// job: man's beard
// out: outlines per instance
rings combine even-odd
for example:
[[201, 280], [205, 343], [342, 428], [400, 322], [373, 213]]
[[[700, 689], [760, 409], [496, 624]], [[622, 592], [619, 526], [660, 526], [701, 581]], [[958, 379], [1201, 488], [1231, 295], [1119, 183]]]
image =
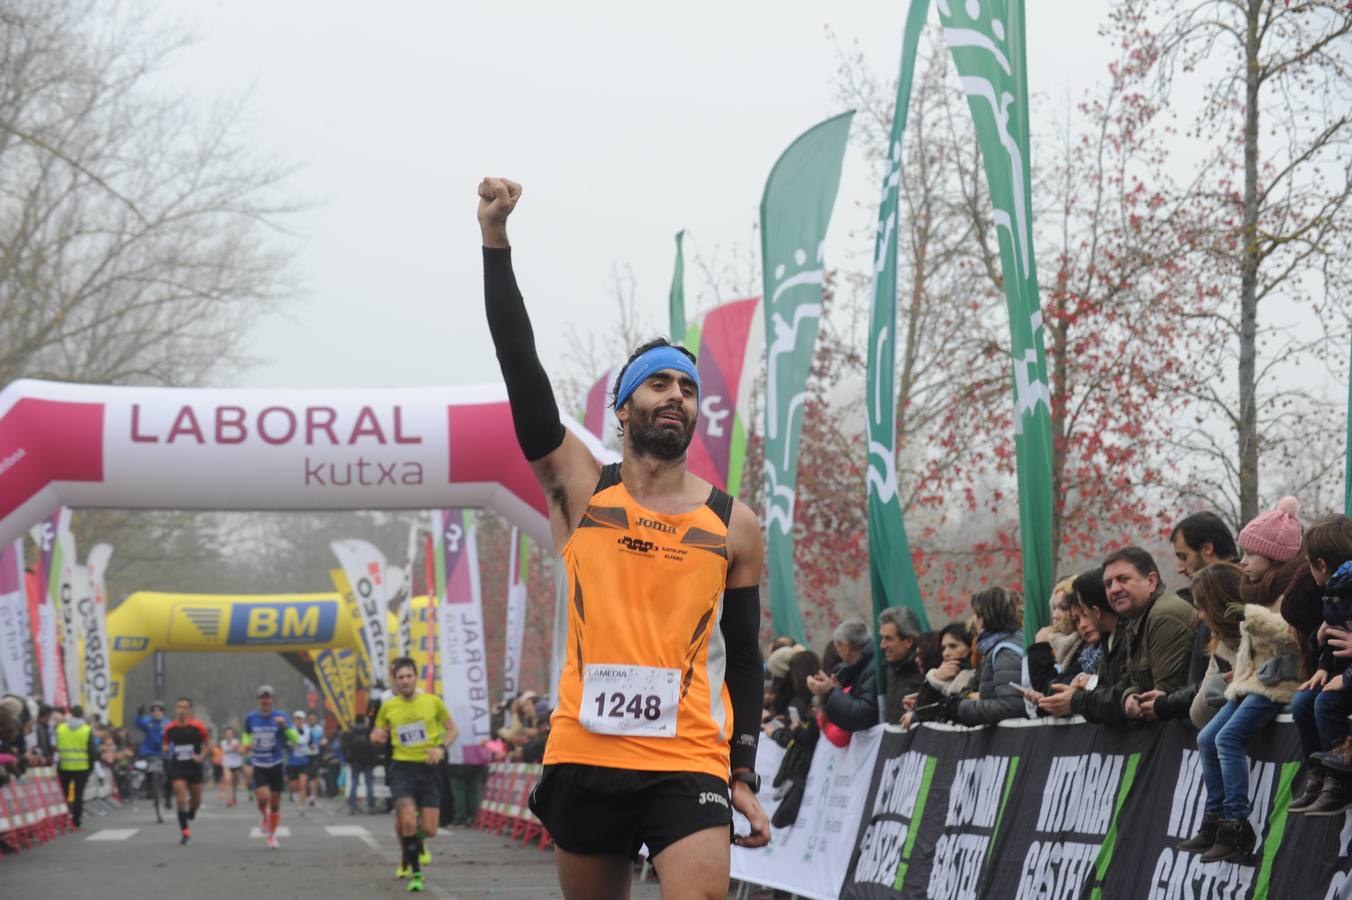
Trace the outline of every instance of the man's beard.
[[695, 423], [693, 419], [686, 422], [683, 428], [677, 429], [668, 424], [658, 422], [659, 414], [675, 409], [684, 419], [684, 409], [680, 406], [655, 407], [650, 410], [643, 410], [631, 404], [631, 414], [627, 429], [630, 445], [637, 454], [672, 462], [683, 457], [693, 438]]

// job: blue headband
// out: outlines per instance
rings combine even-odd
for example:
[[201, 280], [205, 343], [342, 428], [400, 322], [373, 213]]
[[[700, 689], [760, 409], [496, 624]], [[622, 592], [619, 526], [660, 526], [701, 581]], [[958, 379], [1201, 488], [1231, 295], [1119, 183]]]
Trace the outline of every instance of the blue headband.
[[620, 382], [614, 405], [617, 410], [627, 401], [640, 384], [655, 373], [667, 369], [674, 370], [689, 376], [695, 383], [697, 393], [700, 386], [700, 379], [695, 365], [686, 354], [672, 346], [663, 345], [650, 349], [634, 360], [626, 370]]

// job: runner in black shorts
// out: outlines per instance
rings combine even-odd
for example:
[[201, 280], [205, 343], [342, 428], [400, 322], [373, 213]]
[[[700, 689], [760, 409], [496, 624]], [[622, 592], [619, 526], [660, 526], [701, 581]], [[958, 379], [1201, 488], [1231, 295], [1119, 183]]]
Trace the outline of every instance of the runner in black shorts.
[[173, 787], [181, 833], [180, 843], [185, 846], [190, 840], [189, 822], [194, 819], [201, 801], [204, 755], [209, 738], [207, 730], [201, 722], [192, 717], [192, 703], [188, 697], [177, 699], [175, 720], [164, 729], [164, 745], [167, 773]]
[[[687, 469], [687, 451], [698, 424], [701, 374], [693, 354], [661, 337], [636, 348], [616, 379], [611, 401], [624, 441], [622, 462], [602, 467], [586, 444], [565, 426], [534, 344], [533, 331], [513, 271], [506, 222], [521, 196], [520, 184], [488, 177], [479, 186], [478, 217], [482, 233], [486, 316], [507, 390], [516, 438], [547, 499], [552, 536], [569, 578], [567, 653], [544, 757], [544, 773], [531, 795], [531, 807], [554, 839], [556, 867], [565, 899], [627, 897], [632, 874], [630, 859], [646, 843], [666, 897], [724, 897], [730, 881], [730, 845], [761, 847], [770, 840], [769, 820], [758, 800], [759, 779], [754, 770], [761, 719], [764, 674], [759, 646], [759, 588], [763, 559], [760, 524], [751, 509]], [[732, 809], [746, 816], [752, 831], [733, 838]]]
[[276, 833], [280, 817], [280, 801], [285, 782], [284, 758], [287, 744], [299, 741], [299, 734], [290, 727], [285, 716], [276, 712], [273, 707], [274, 700], [271, 685], [264, 684], [257, 689], [258, 707], [244, 718], [242, 744], [249, 753], [253, 769], [252, 783], [256, 802], [261, 815], [261, 832], [266, 835], [268, 847], [275, 850], [278, 846]]

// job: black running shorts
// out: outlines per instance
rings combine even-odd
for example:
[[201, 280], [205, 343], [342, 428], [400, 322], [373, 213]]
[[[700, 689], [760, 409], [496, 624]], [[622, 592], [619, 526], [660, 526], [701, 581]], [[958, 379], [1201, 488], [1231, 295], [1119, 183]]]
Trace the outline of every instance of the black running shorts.
[[280, 794], [285, 789], [285, 772], [284, 767], [281, 763], [268, 767], [254, 766], [252, 782], [255, 790], [266, 787], [275, 793]]
[[440, 808], [442, 792], [438, 767], [427, 763], [400, 761], [395, 760], [389, 767], [387, 780], [392, 800], [396, 802], [404, 798], [412, 798], [418, 807], [426, 809]]
[[203, 765], [190, 760], [185, 762], [168, 761], [166, 765], [166, 774], [170, 782], [182, 780], [191, 785], [203, 783]]
[[560, 848], [577, 854], [612, 854], [637, 859], [641, 845], [647, 845], [650, 859], [688, 835], [713, 827], [727, 828], [730, 841], [732, 821], [728, 783], [706, 773], [678, 772], [650, 772], [572, 764], [547, 765], [530, 796], [530, 807]]

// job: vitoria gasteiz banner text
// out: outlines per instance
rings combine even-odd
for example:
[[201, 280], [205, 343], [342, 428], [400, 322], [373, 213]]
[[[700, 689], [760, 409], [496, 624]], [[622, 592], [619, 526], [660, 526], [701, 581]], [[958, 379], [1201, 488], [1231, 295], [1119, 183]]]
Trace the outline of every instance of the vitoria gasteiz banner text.
[[[495, 508], [534, 539], [548, 546], [550, 538], [543, 496], [517, 446], [503, 387], [324, 390], [236, 390], [98, 386], [19, 380], [0, 390], [0, 546], [20, 536], [23, 530], [62, 505], [73, 507], [237, 509], [382, 509], [462, 506]], [[602, 461], [615, 458], [578, 425], [568, 424]]]

